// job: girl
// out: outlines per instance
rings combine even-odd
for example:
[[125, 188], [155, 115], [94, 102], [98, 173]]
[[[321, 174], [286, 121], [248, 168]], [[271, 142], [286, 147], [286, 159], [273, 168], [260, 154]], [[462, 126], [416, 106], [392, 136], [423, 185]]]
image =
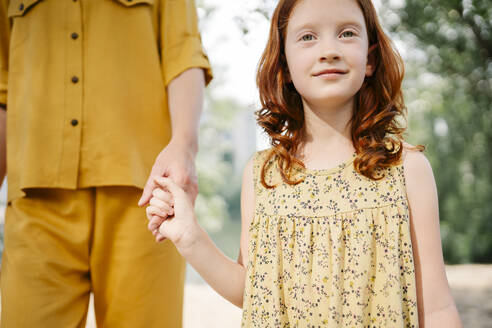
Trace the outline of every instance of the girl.
[[162, 189], [156, 189], [147, 211], [149, 226], [159, 240], [170, 239], [184, 257], [219, 294], [243, 309], [242, 327], [419, 327], [462, 327], [446, 278], [440, 242], [437, 195], [432, 170], [422, 151], [423, 146], [413, 147], [403, 142], [403, 129], [397, 122], [405, 113], [401, 88], [404, 64], [381, 27], [370, 0], [280, 0], [273, 16], [269, 40], [260, 62], [257, 79], [262, 107], [258, 114], [258, 122], [271, 139], [272, 149], [256, 153], [244, 170], [241, 200], [242, 226], [239, 257], [236, 263], [223, 255], [197, 223], [191, 202], [182, 189], [168, 178], [155, 177]]

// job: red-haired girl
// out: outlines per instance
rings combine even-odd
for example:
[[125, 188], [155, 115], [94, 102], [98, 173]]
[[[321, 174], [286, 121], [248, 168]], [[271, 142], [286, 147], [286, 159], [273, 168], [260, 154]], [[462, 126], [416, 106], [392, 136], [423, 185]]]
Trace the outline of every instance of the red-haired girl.
[[401, 88], [404, 64], [380, 25], [371, 0], [280, 0], [272, 18], [269, 40], [260, 62], [257, 79], [262, 107], [257, 113], [259, 123], [271, 140], [271, 149], [256, 153], [244, 171], [241, 201], [242, 227], [239, 259], [235, 262], [224, 256], [197, 223], [192, 205], [181, 188], [167, 178], [155, 178], [162, 188], [155, 190], [148, 211], [149, 227], [159, 239], [169, 238], [185, 258], [219, 294], [243, 309], [242, 327], [419, 327], [462, 327], [447, 281], [440, 242], [437, 193], [431, 167], [420, 146], [415, 147], [403, 142], [403, 128], [399, 119], [406, 118]]

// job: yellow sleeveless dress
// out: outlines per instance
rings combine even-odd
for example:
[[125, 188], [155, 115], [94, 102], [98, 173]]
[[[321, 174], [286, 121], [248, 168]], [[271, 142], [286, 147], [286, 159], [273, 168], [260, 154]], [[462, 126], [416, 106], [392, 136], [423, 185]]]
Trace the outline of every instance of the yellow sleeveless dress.
[[305, 181], [293, 187], [282, 182], [276, 160], [270, 160], [265, 180], [278, 186], [267, 190], [261, 183], [261, 168], [268, 154], [267, 150], [254, 154], [255, 215], [249, 228], [249, 256], [243, 304], [242, 327], [259, 327], [263, 328], [312, 327], [418, 327], [418, 318], [414, 263], [410, 233], [409, 214], [402, 164], [383, 169], [385, 176], [382, 180], [374, 181], [358, 173], [353, 166], [355, 155], [335, 168], [323, 170], [296, 169], [295, 179], [302, 177]]

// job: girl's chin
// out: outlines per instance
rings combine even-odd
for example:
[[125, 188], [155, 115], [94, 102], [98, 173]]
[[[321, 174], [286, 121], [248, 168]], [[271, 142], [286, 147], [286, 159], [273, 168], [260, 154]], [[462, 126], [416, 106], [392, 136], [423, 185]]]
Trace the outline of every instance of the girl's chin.
[[303, 98], [303, 102], [305, 106], [314, 107], [318, 108], [321, 107], [331, 107], [329, 108], [338, 107], [344, 107], [354, 102], [354, 96], [346, 95], [342, 95], [338, 94], [330, 95], [323, 94], [322, 96], [315, 97]]

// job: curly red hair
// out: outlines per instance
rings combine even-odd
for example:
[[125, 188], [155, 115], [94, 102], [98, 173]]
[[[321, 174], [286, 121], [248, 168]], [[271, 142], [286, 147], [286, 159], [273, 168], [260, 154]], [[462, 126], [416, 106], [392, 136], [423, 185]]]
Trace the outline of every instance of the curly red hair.
[[[403, 134], [407, 128], [399, 126], [397, 121], [399, 117], [406, 121], [406, 109], [401, 89], [404, 72], [404, 66], [401, 57], [380, 25], [374, 6], [370, 0], [357, 0], [365, 19], [370, 47], [376, 45], [373, 52], [376, 69], [371, 77], [366, 77], [362, 86], [356, 95], [355, 108], [351, 121], [351, 137], [357, 155], [354, 161], [354, 167], [361, 174], [376, 181], [384, 177], [377, 174], [378, 169], [392, 166], [400, 161], [403, 148]], [[291, 179], [291, 170], [295, 164], [305, 167], [303, 163], [295, 157], [301, 140], [304, 123], [304, 111], [301, 97], [288, 77], [288, 73], [284, 45], [287, 25], [291, 14], [299, 0], [280, 0], [272, 17], [268, 43], [259, 62], [257, 80], [262, 108], [256, 112], [258, 123], [271, 139], [272, 151], [262, 167], [261, 174], [261, 182], [267, 188], [274, 188], [265, 182], [265, 175], [268, 163], [275, 155], [283, 182], [293, 185], [303, 181]], [[423, 151], [425, 146], [419, 145], [415, 149]]]

